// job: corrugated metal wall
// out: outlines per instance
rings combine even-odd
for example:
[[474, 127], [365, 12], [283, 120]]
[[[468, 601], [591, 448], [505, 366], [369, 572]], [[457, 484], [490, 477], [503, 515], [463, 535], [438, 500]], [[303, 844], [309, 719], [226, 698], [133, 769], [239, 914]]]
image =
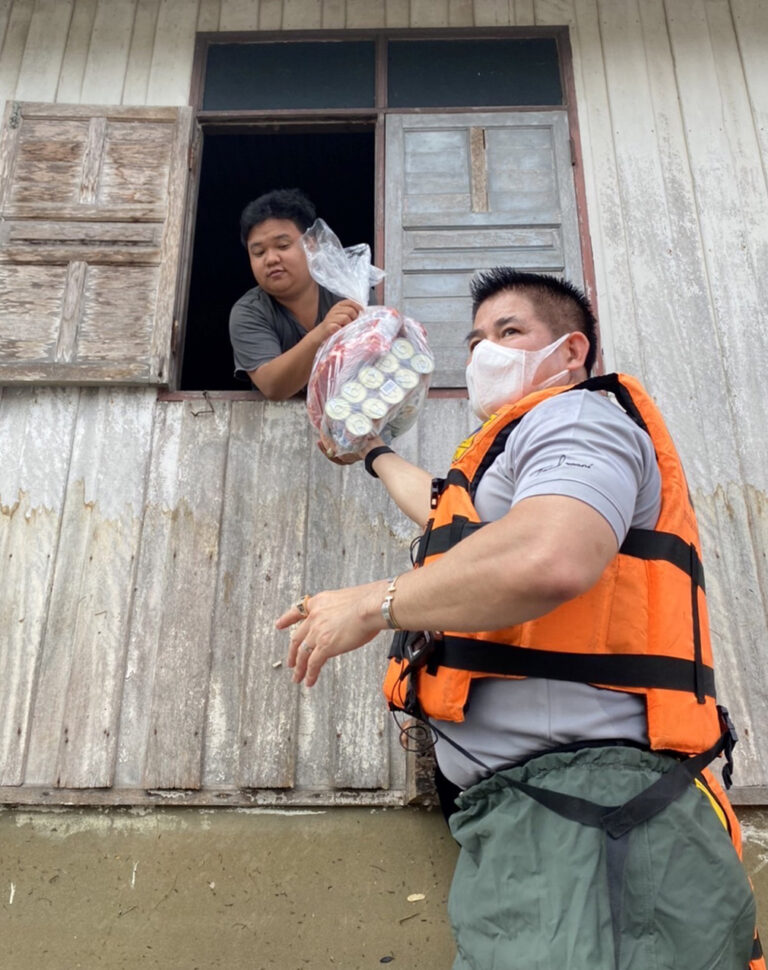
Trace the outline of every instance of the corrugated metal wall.
[[[127, 789], [147, 783], [266, 784], [294, 768], [297, 784], [347, 786], [351, 776], [402, 785], [400, 761], [384, 769], [391, 741], [377, 741], [381, 715], [365, 700], [332, 690], [286, 704], [255, 668], [239, 631], [263, 630], [272, 610], [255, 590], [256, 556], [276, 556], [253, 516], [254, 495], [281, 521], [280, 539], [302, 554], [302, 573], [282, 555], [268, 565], [277, 572], [275, 603], [299, 590], [382, 575], [405, 555], [406, 537], [369, 481], [316, 460], [297, 405], [220, 402], [206, 418], [187, 402], [157, 404], [149, 391], [4, 390], [0, 402], [0, 550], [4, 567], [0, 629], [11, 632], [0, 658], [3, 717], [0, 730], [6, 785], [119, 783]], [[87, 103], [184, 104], [188, 99], [194, 31], [314, 28], [569, 25], [600, 317], [607, 365], [636, 373], [657, 397], [680, 447], [700, 517], [722, 694], [741, 728], [740, 800], [768, 796], [768, 693], [766, 689], [768, 461], [763, 384], [768, 368], [766, 321], [768, 234], [768, 8], [758, 0], [454, 0], [195, 2], [180, 0], [0, 0], [0, 98]], [[461, 404], [434, 400], [408, 450], [425, 466], [440, 467], [428, 429], [461, 429], [467, 420]], [[259, 757], [233, 747], [266, 709], [272, 726], [259, 728]], [[289, 519], [278, 482], [302, 482], [304, 501]], [[297, 755], [272, 744], [284, 717], [296, 728]], [[213, 634], [190, 660], [187, 636], [208, 622]], [[173, 712], [166, 699], [182, 672], [189, 687]], [[269, 663], [281, 648], [267, 638], [263, 649]], [[326, 567], [342, 532], [345, 552]], [[363, 736], [372, 738], [364, 756], [356, 747]]]

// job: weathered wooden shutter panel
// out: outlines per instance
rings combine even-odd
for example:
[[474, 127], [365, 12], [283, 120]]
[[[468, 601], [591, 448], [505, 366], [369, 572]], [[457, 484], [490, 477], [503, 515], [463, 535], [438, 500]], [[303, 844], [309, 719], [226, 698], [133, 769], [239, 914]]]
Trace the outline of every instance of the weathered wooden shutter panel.
[[0, 383], [165, 384], [168, 376], [193, 118], [192, 108], [127, 108], [14, 103], [7, 106], [0, 144]]
[[387, 302], [397, 306], [426, 326], [439, 366], [433, 382], [434, 386], [463, 386], [466, 353], [462, 340], [471, 327], [469, 282], [475, 270], [500, 265], [562, 275], [581, 286], [582, 274], [575, 194], [571, 166], [568, 126], [565, 110], [555, 111], [425, 115], [390, 115], [387, 120], [387, 219], [386, 230]]

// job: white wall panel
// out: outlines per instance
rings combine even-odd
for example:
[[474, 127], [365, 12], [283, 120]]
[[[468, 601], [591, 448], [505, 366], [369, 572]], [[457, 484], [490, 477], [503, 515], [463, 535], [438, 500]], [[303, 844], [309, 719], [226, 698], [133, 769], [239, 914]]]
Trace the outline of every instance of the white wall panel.
[[98, 104], [117, 104], [121, 102], [136, 10], [136, 0], [101, 0], [96, 11], [81, 95], [83, 102]]
[[91, 37], [99, 0], [78, 0], [73, 11], [65, 49], [61, 66], [56, 94], [56, 100], [61, 103], [80, 103], [82, 96], [82, 87], [91, 41]]
[[[14, 96], [19, 99], [49, 101], [54, 100], [67, 34], [75, 0], [35, 0], [28, 30], [25, 34], [23, 52]], [[23, 17], [28, 9], [27, 4], [22, 4], [21, 11]], [[14, 61], [16, 52], [10, 51], [11, 56]]]
[[197, 25], [197, 30], [201, 32], [216, 31], [220, 29], [221, 4], [221, 0], [200, 0], [199, 5]]
[[121, 102], [126, 105], [147, 105], [147, 94], [154, 47], [154, 43], [160, 4], [160, 0], [137, 0], [129, 51], [127, 56]]
[[[359, 0], [347, 0], [346, 7], [346, 29], [380, 28], [385, 26], [386, 12], [386, 0], [367, 0], [363, 2]], [[326, 11], [329, 6], [338, 7], [337, 2], [331, 5], [328, 0], [323, 0], [323, 17], [324, 21]]]
[[[264, 0], [221, 0], [219, 29], [223, 31], [250, 30], [259, 29], [260, 8], [265, 6]], [[281, 0], [275, 4], [273, 0], [272, 6], [281, 6]]]
[[198, 9], [197, 0], [163, 0], [159, 9], [147, 95], [147, 103], [154, 105], [184, 105], [189, 103], [190, 83]]

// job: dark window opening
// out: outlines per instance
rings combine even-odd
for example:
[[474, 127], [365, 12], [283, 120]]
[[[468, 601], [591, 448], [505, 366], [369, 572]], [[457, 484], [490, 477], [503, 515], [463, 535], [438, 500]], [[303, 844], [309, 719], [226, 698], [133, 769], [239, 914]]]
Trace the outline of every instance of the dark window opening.
[[563, 99], [557, 45], [554, 38], [537, 39], [483, 40], [446, 40], [392, 41], [388, 46], [388, 106], [398, 108], [421, 107], [520, 106], [561, 106]]
[[208, 49], [203, 110], [349, 108], [373, 107], [375, 96], [375, 46], [373, 42], [295, 42], [289, 43], [215, 44]]
[[270, 189], [299, 187], [314, 201], [318, 214], [333, 228], [345, 246], [366, 242], [374, 249], [374, 132], [372, 127], [367, 130], [294, 132], [205, 133], [203, 150], [181, 382], [181, 390], [248, 390], [251, 385], [235, 378], [228, 329], [229, 311], [236, 300], [254, 284], [246, 252], [239, 240], [239, 216], [245, 204]]
[[[563, 63], [568, 48], [565, 28], [519, 30], [412, 32], [408, 31], [314, 32], [298, 36], [269, 33], [237, 36], [202, 34], [198, 37], [193, 95], [204, 129], [197, 212], [184, 323], [184, 347], [179, 385], [181, 390], [249, 390], [251, 385], [235, 378], [227, 323], [232, 305], [255, 284], [239, 235], [239, 214], [246, 203], [272, 188], [297, 187], [305, 191], [345, 245], [376, 240], [382, 251], [374, 254], [390, 277], [385, 289], [403, 311], [420, 299], [444, 329], [450, 322], [428, 292], [416, 293], [423, 278], [436, 280], [459, 261], [462, 273], [487, 263], [501, 243], [508, 250], [510, 231], [519, 227], [516, 212], [522, 205], [550, 223], [558, 186], [567, 175], [561, 132], [558, 151], [541, 152], [542, 124], [535, 142], [513, 150], [506, 146], [502, 113], [518, 110], [572, 115]], [[445, 115], [447, 125], [470, 109], [452, 139], [440, 138], [440, 121], [428, 115]], [[442, 375], [443, 386], [454, 387], [461, 377]], [[537, 164], [543, 164], [543, 187], [536, 182]], [[569, 229], [568, 253], [574, 252], [574, 233]], [[520, 179], [528, 186], [521, 199]]]

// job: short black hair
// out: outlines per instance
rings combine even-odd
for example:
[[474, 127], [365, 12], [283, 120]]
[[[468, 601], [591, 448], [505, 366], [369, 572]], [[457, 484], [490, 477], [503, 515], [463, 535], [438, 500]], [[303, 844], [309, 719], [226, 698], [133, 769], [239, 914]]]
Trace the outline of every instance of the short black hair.
[[248, 237], [253, 227], [269, 219], [287, 219], [292, 221], [303, 234], [316, 219], [316, 210], [314, 205], [299, 188], [273, 190], [260, 196], [246, 205], [240, 216], [240, 235], [242, 244], [247, 247]]
[[531, 300], [539, 316], [549, 327], [554, 337], [558, 338], [575, 330], [584, 333], [590, 343], [585, 363], [587, 374], [591, 373], [597, 355], [597, 322], [590, 303], [584, 293], [575, 285], [550, 274], [540, 274], [521, 271], [505, 265], [478, 272], [470, 282], [473, 320], [481, 304], [498, 293], [507, 290], [520, 292]]

